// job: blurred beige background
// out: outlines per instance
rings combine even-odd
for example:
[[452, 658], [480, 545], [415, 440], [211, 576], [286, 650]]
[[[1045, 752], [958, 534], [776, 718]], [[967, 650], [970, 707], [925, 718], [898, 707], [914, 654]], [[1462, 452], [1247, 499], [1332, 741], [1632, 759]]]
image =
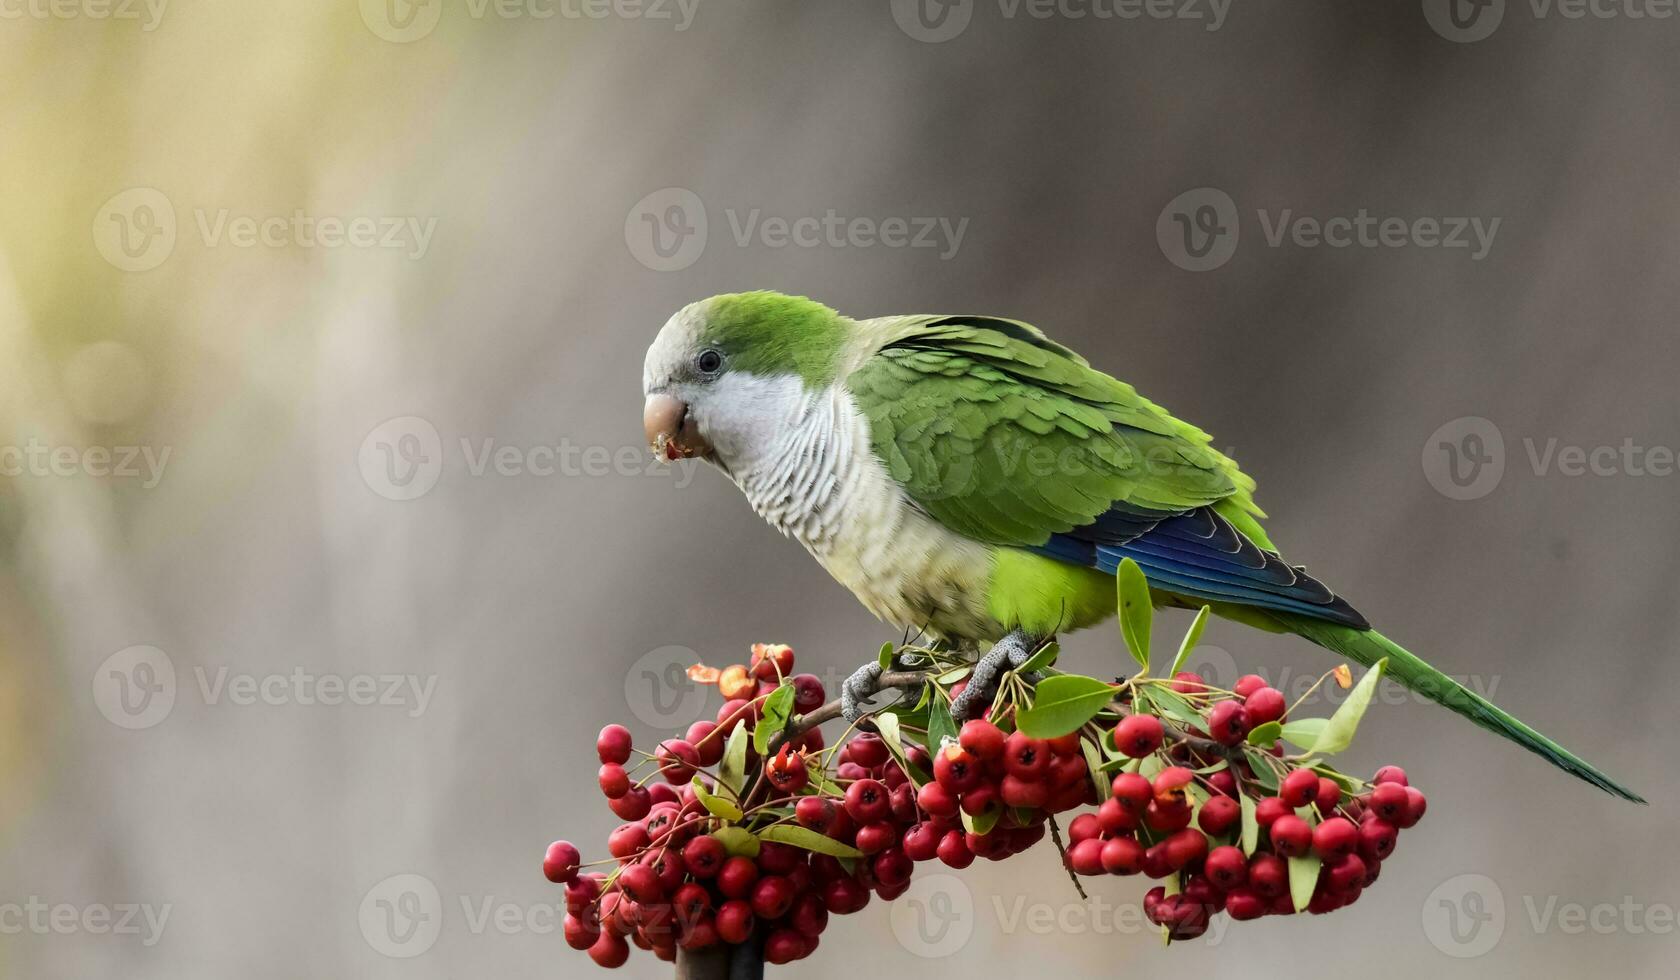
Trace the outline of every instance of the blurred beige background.
[[[1394, 696], [1370, 714], [1349, 765], [1406, 764], [1432, 807], [1362, 902], [1327, 919], [1262, 920], [1167, 950], [1136, 921], [1139, 881], [1098, 883], [1107, 912], [1078, 904], [1048, 850], [925, 886], [912, 905], [837, 920], [801, 976], [1095, 974], [1120, 970], [1270, 976], [1336, 968], [1374, 977], [1669, 976], [1678, 948], [1668, 699], [1676, 689], [1677, 230], [1677, 19], [1581, 16], [1526, 1], [1470, 6], [1179, 0], [1154, 10], [1114, 3], [651, 3], [297, 0], [281, 4], [10, 0], [0, 5], [0, 976], [30, 977], [577, 977], [595, 968], [564, 945], [538, 858], [552, 837], [599, 842], [615, 822], [593, 793], [593, 732], [622, 719], [645, 739], [712, 709], [668, 685], [673, 664], [740, 657], [754, 639], [794, 643], [806, 667], [836, 678], [892, 636], [713, 473], [658, 469], [639, 451], [639, 372], [643, 348], [672, 309], [706, 294], [755, 286], [805, 292], [851, 313], [986, 312], [1030, 319], [1209, 431], [1259, 479], [1275, 538], [1397, 638], [1648, 794], [1651, 808], [1617, 804], [1441, 711]], [[1204, 662], [1305, 682], [1331, 663], [1303, 644], [1214, 625]], [[1068, 643], [1093, 673], [1122, 656], [1110, 630]], [[1339, 238], [1360, 213], [1398, 223]], [[638, 955], [632, 976], [668, 976], [665, 965]], [[1441, 244], [1461, 218], [1468, 248]]]

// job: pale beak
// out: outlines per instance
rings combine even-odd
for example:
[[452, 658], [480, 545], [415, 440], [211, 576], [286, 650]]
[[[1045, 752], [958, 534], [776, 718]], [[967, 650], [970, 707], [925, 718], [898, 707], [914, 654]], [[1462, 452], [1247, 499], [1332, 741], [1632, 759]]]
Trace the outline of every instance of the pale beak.
[[667, 393], [657, 392], [647, 397], [644, 410], [644, 430], [650, 447], [656, 456], [668, 461], [699, 456], [703, 457], [710, 454], [711, 446], [700, 432], [694, 419], [690, 416], [687, 404]]

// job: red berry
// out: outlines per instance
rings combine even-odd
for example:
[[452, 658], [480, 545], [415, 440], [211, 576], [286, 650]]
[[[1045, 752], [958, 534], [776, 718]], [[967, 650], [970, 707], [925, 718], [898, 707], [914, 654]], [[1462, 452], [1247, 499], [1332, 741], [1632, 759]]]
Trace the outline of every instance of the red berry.
[[1130, 875], [1138, 873], [1142, 868], [1145, 855], [1145, 847], [1135, 839], [1130, 837], [1116, 837], [1102, 843], [1102, 848], [1100, 857], [1103, 870], [1110, 874], [1121, 875]]
[[[1140, 816], [1127, 808], [1117, 796], [1102, 803], [1093, 818], [1101, 832], [1109, 834], [1119, 834], [1134, 830], [1140, 825]], [[1092, 815], [1086, 814], [1076, 819], [1075, 823]]]
[[604, 763], [613, 763], [622, 765], [629, 760], [633, 744], [631, 734], [627, 728], [616, 724], [611, 724], [603, 728], [598, 735], [596, 747], [600, 761]]
[[738, 945], [746, 942], [750, 937], [755, 920], [750, 904], [742, 898], [723, 902], [713, 918], [719, 937], [725, 942]]
[[795, 819], [801, 826], [821, 833], [827, 831], [835, 821], [836, 806], [831, 799], [815, 796], [806, 796], [800, 798], [795, 805]]
[[1007, 774], [999, 785], [999, 794], [1006, 806], [1033, 809], [1042, 807], [1049, 797], [1050, 787], [1042, 781], [1030, 781], [1022, 779], [1012, 774]]
[[1284, 860], [1274, 854], [1257, 854], [1250, 861], [1248, 872], [1249, 887], [1263, 898], [1272, 898], [1282, 895], [1287, 895], [1289, 887], [1288, 876], [1288, 867]]
[[1256, 806], [1255, 818], [1259, 826], [1263, 828], [1269, 828], [1279, 817], [1293, 814], [1293, 809], [1279, 797], [1267, 797], [1259, 800]]
[[1268, 686], [1264, 678], [1256, 674], [1249, 674], [1241, 677], [1236, 681], [1232, 689], [1237, 696], [1246, 699], [1250, 698], [1254, 692]]
[[1374, 861], [1380, 861], [1387, 858], [1393, 851], [1397, 841], [1398, 831], [1392, 823], [1378, 818], [1373, 818], [1363, 822], [1359, 828], [1359, 851], [1361, 855]]
[[1321, 815], [1329, 815], [1338, 805], [1342, 796], [1342, 789], [1336, 781], [1326, 777], [1319, 777], [1316, 799], [1314, 805]]
[[1312, 848], [1327, 864], [1354, 852], [1358, 848], [1360, 840], [1359, 829], [1350, 821], [1339, 816], [1329, 818], [1320, 823], [1313, 831]]
[[660, 772], [668, 782], [678, 785], [689, 783], [700, 763], [699, 755], [692, 744], [682, 739], [668, 739], [659, 743], [655, 753], [655, 759], [660, 767]]
[[1225, 909], [1234, 921], [1246, 921], [1258, 918], [1265, 914], [1268, 902], [1252, 889], [1239, 886], [1227, 892], [1225, 899]]
[[1286, 857], [1304, 856], [1311, 847], [1313, 839], [1313, 830], [1306, 822], [1291, 814], [1279, 817], [1271, 826], [1269, 832], [1274, 850], [1280, 855]]
[[809, 939], [794, 929], [778, 929], [770, 934], [765, 941], [764, 956], [766, 962], [776, 965], [783, 965], [802, 958], [808, 954]]
[[696, 748], [702, 767], [714, 766], [721, 760], [727, 733], [719, 731], [719, 726], [715, 721], [701, 720], [693, 723], [687, 730], [683, 738]]
[[791, 845], [770, 841], [763, 841], [756, 862], [762, 874], [787, 876], [793, 874], [796, 868], [806, 863], [806, 853]]
[[885, 850], [898, 842], [898, 830], [891, 822], [882, 820], [866, 824], [858, 829], [855, 838], [855, 847], [866, 854], [874, 854]]
[[812, 674], [803, 673], [791, 677], [790, 682], [795, 691], [794, 702], [796, 712], [806, 714], [822, 706], [826, 700], [826, 691], [821, 679]]
[[999, 798], [995, 784], [981, 783], [963, 794], [960, 803], [962, 811], [972, 816], [980, 816], [986, 813]]
[[1055, 756], [1083, 757], [1078, 730], [1045, 740]]
[[757, 706], [745, 699], [738, 698], [726, 701], [717, 714], [718, 731], [726, 738], [742, 723], [750, 727], [756, 722], [758, 715]]
[[948, 744], [934, 753], [933, 772], [935, 780], [954, 796], [969, 792], [979, 786], [984, 777], [984, 767], [978, 758], [960, 745]]
[[1408, 786], [1395, 782], [1376, 784], [1370, 795], [1369, 809], [1382, 819], [1394, 823], [1404, 816], [1409, 804]]
[[765, 776], [778, 793], [789, 795], [796, 793], [807, 785], [809, 776], [804, 757], [789, 745], [784, 744], [778, 753], [765, 767]]
[[1031, 738], [1018, 731], [1006, 738], [1004, 757], [1005, 768], [1008, 773], [1024, 780], [1042, 779], [1047, 773], [1051, 762], [1052, 752], [1048, 744], [1042, 740]]
[[825, 930], [828, 922], [829, 912], [820, 896], [814, 893], [805, 893], [797, 899], [788, 918], [788, 923], [797, 931], [809, 938], [815, 938]]
[[1121, 773], [1115, 777], [1111, 785], [1112, 798], [1125, 810], [1136, 818], [1141, 818], [1145, 809], [1153, 798], [1153, 788], [1149, 780], [1137, 773]]
[[742, 856], [733, 856], [725, 861], [716, 876], [716, 886], [725, 897], [734, 899], [747, 898], [758, 878], [758, 870], [756, 864], [749, 858]]
[[751, 892], [749, 901], [755, 915], [762, 919], [778, 919], [791, 908], [795, 894], [791, 882], [785, 877], [773, 875], [759, 879], [755, 884]]
[[629, 792], [632, 783], [622, 765], [615, 763], [603, 763], [598, 772], [598, 784], [604, 796], [610, 800], [619, 799]]
[[1248, 714], [1242, 704], [1232, 698], [1215, 703], [1209, 710], [1207, 716], [1208, 731], [1214, 740], [1228, 746], [1234, 746], [1240, 743], [1246, 738], [1251, 726]]
[[1289, 773], [1280, 783], [1278, 795], [1289, 808], [1305, 806], [1316, 799], [1318, 788], [1318, 775], [1311, 769], [1298, 769]]
[[608, 851], [614, 858], [625, 860], [640, 852], [650, 844], [651, 839], [645, 828], [639, 823], [628, 823], [616, 828], [608, 837]]
[[895, 885], [908, 882], [913, 872], [913, 861], [901, 847], [891, 847], [877, 854], [871, 866], [874, 876], [879, 883], [887, 885]]
[[937, 849], [937, 855], [942, 862], [948, 866], [959, 870], [967, 867], [973, 863], [975, 856], [967, 845], [965, 833], [957, 830], [950, 830], [943, 835]]
[[937, 856], [937, 850], [943, 834], [930, 822], [921, 822], [910, 827], [903, 835], [901, 842], [904, 852], [911, 860], [919, 862], [930, 860]]
[[847, 744], [847, 751], [851, 760], [867, 768], [872, 769], [885, 763], [890, 755], [887, 745], [877, 736], [867, 733], [860, 733], [852, 738]]
[[717, 838], [705, 834], [689, 840], [682, 850], [682, 857], [689, 874], [698, 879], [710, 878], [718, 873], [728, 856], [726, 848]]
[[593, 945], [589, 947], [588, 954], [597, 965], [610, 970], [621, 966], [627, 961], [629, 954], [628, 945], [624, 939], [610, 932], [602, 931]]
[[1157, 801], [1152, 801], [1145, 810], [1144, 823], [1150, 829], [1159, 833], [1170, 833], [1188, 827], [1191, 822], [1193, 814], [1192, 807], [1183, 800], [1164, 805]]
[[923, 785], [917, 793], [917, 803], [922, 810], [933, 816], [946, 817], [954, 816], [958, 811], [958, 798], [940, 782], [930, 782]]
[[959, 744], [976, 757], [984, 761], [991, 761], [1001, 758], [1005, 750], [1006, 736], [996, 725], [986, 719], [974, 719], [964, 723], [959, 735]]
[[1165, 841], [1167, 862], [1175, 870], [1180, 870], [1204, 859], [1208, 853], [1208, 839], [1200, 830], [1188, 827], [1174, 833]]
[[658, 874], [652, 866], [645, 864], [634, 864], [625, 868], [616, 881], [619, 889], [640, 905], [653, 905], [662, 902], [664, 898], [664, 890], [660, 882]]
[[1269, 687], [1261, 687], [1246, 696], [1244, 704], [1251, 724], [1257, 726], [1274, 721], [1282, 721], [1285, 717], [1288, 705], [1284, 696], [1280, 691]]
[[644, 818], [651, 809], [652, 801], [650, 790], [646, 787], [633, 786], [623, 795], [609, 801], [609, 807], [615, 815], [624, 820], [632, 821]]
[[1325, 865], [1328, 869], [1327, 882], [1330, 889], [1344, 893], [1363, 888], [1366, 875], [1366, 865], [1359, 855], [1349, 852], [1333, 862], [1326, 860]]
[[1077, 875], [1096, 875], [1104, 873], [1102, 858], [1105, 842], [1095, 839], [1088, 839], [1070, 847], [1068, 851], [1069, 866]]
[[1204, 871], [1210, 881], [1221, 890], [1228, 891], [1246, 884], [1248, 877], [1248, 860], [1238, 846], [1224, 845], [1209, 852], [1204, 864]]
[[1380, 768], [1372, 779], [1373, 784], [1396, 783], [1404, 787], [1410, 785], [1405, 771], [1400, 767], [1391, 765]]
[[575, 915], [569, 914], [564, 918], [563, 931], [565, 940], [570, 947], [577, 950], [588, 950], [597, 940], [601, 931], [600, 926], [586, 918], [581, 918]]
[[884, 784], [874, 779], [859, 779], [847, 788], [844, 798], [844, 809], [860, 825], [886, 820], [891, 816], [891, 805], [890, 792]]
[[1046, 781], [1050, 786], [1062, 788], [1085, 782], [1089, 773], [1088, 765], [1080, 752], [1072, 754], [1053, 754], [1052, 760]]
[[1207, 780], [1210, 790], [1215, 794], [1230, 797], [1236, 797], [1237, 787], [1235, 776], [1229, 768], [1225, 768], [1212, 773], [1207, 776]]
[[860, 910], [869, 903], [869, 890], [853, 877], [841, 877], [828, 882], [823, 887], [822, 896], [826, 907], [831, 914], [839, 915], [852, 914]]
[[601, 884], [604, 880], [604, 875], [597, 873], [592, 874], [581, 874], [568, 885], [566, 891], [566, 905], [568, 913], [575, 916], [583, 916], [585, 911], [600, 895]]
[[1175, 873], [1168, 860], [1165, 842], [1161, 842], [1147, 848], [1144, 856], [1143, 873], [1153, 879], [1163, 879]]
[[794, 654], [792, 648], [784, 644], [754, 644], [750, 661], [753, 676], [761, 680], [773, 681], [790, 676], [794, 665]]
[[1197, 821], [1202, 830], [1210, 836], [1217, 837], [1222, 836], [1231, 830], [1241, 820], [1241, 805], [1234, 799], [1224, 796], [1216, 796], [1210, 798], [1201, 808], [1198, 814]]
[[551, 843], [547, 849], [543, 863], [543, 872], [550, 882], [569, 885], [577, 876], [581, 860], [579, 850], [568, 841], [561, 840]]
[[1164, 737], [1164, 727], [1158, 719], [1151, 715], [1133, 714], [1123, 719], [1115, 729], [1114, 739], [1117, 750], [1131, 758], [1141, 758], [1151, 755], [1159, 748]]
[[1165, 806], [1184, 802], [1186, 797], [1185, 788], [1194, 781], [1194, 774], [1190, 769], [1180, 766], [1169, 766], [1159, 771], [1151, 782], [1155, 801]]
[[1102, 836], [1104, 829], [1100, 822], [1100, 817], [1095, 814], [1086, 813], [1078, 816], [1068, 826], [1068, 837], [1071, 842], [1076, 843], [1083, 840]]
[[1206, 681], [1199, 674], [1189, 671], [1180, 671], [1173, 675], [1171, 687], [1176, 693], [1183, 695], [1190, 695], [1206, 693], [1207, 688]]
[[1426, 812], [1427, 801], [1423, 793], [1414, 787], [1407, 787], [1408, 805], [1404, 817], [1396, 822], [1397, 827], [1410, 828], [1420, 821]]

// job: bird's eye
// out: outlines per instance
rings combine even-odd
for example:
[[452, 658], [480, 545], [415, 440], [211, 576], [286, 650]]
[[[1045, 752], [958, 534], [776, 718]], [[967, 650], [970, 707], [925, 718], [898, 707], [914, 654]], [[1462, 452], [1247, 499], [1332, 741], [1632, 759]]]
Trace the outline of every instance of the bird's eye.
[[707, 349], [700, 352], [697, 356], [695, 362], [697, 368], [703, 375], [715, 375], [721, 368], [723, 361], [722, 353], [712, 349]]

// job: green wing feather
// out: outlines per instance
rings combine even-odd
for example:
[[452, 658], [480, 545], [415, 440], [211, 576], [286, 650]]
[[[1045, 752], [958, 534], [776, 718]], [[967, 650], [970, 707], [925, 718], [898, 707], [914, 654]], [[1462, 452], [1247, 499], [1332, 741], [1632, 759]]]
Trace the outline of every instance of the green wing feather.
[[1025, 323], [982, 317], [909, 317], [865, 322], [881, 347], [845, 379], [858, 405], [871, 422], [873, 447], [911, 497], [934, 517], [961, 534], [990, 543], [1026, 547], [1042, 545], [1052, 536], [1088, 524], [1118, 504], [1163, 516], [1212, 505], [1250, 539], [1270, 550], [1253, 497], [1254, 483], [1215, 448], [1206, 432], [1179, 420]]

